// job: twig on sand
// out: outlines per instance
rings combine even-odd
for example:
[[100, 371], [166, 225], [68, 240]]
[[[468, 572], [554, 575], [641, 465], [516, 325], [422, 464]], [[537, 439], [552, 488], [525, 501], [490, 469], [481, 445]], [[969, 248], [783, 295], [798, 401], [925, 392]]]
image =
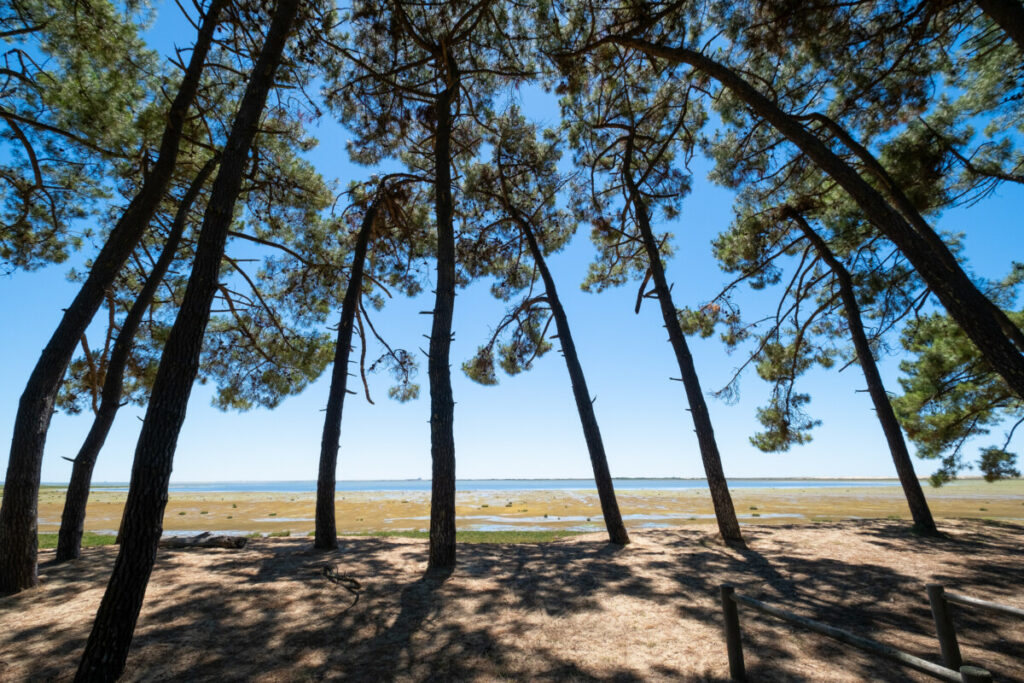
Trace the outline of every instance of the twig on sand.
[[322, 575], [332, 582], [344, 588], [355, 596], [355, 600], [349, 608], [358, 603], [362, 586], [360, 582], [349, 574], [340, 572], [334, 567], [330, 565], [324, 565], [321, 569]]

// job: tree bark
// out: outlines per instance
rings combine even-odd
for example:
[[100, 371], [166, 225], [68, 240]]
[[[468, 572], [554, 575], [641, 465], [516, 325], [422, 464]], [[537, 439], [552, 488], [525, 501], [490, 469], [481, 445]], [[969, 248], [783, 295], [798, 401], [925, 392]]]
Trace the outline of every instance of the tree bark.
[[734, 71], [694, 50], [664, 46], [633, 38], [615, 36], [611, 41], [675, 63], [686, 63], [714, 78], [729, 89], [758, 115], [794, 144], [847, 192], [873, 224], [899, 248], [952, 317], [974, 343], [985, 358], [1019, 397], [1024, 397], [1024, 356], [1015, 344], [1023, 335], [972, 282], [944, 243], [918, 230], [851, 166], [802, 125], [798, 119], [784, 112], [781, 108], [758, 91]]
[[123, 322], [111, 352], [101, 393], [101, 400], [92, 425], [73, 463], [72, 473], [66, 494], [56, 553], [56, 562], [61, 563], [79, 557], [93, 469], [121, 404], [124, 374], [134, 343], [135, 336], [158, 288], [174, 259], [188, 220], [188, 213], [218, 161], [213, 157], [201, 169], [182, 198], [163, 249], [147, 279]]
[[432, 326], [428, 352], [428, 375], [430, 384], [432, 481], [431, 512], [429, 539], [429, 568], [451, 568], [456, 561], [454, 407], [451, 383], [450, 355], [456, 272], [450, 158], [451, 153], [452, 107], [460, 86], [458, 72], [449, 55], [445, 69], [447, 73], [447, 84], [436, 100], [436, 129], [434, 139], [435, 183], [435, 206], [437, 233], [437, 276]]
[[612, 543], [623, 545], [629, 544], [629, 537], [623, 522], [618, 505], [603, 443], [590, 394], [574, 343], [566, 315], [558, 296], [553, 278], [547, 266], [542, 252], [529, 225], [518, 213], [513, 210], [518, 225], [526, 239], [545, 286], [545, 293], [555, 321], [558, 337], [566, 363], [592, 466], [606, 528]]
[[991, 20], [998, 24], [1017, 46], [1019, 51], [1024, 55], [1024, 5], [1017, 0], [976, 0], [976, 3]]
[[731, 542], [743, 542], [738, 521], [723, 469], [712, 425], [692, 356], [681, 328], [661, 261], [660, 251], [651, 227], [647, 205], [637, 190], [627, 161], [624, 178], [628, 192], [633, 203], [657, 296], [671, 344], [675, 353], [688, 401], [719, 530], [724, 541]]
[[330, 387], [322, 436], [317, 489], [314, 547], [318, 549], [337, 549], [335, 505], [336, 474], [344, 399], [347, 392], [348, 369], [355, 316], [362, 293], [363, 270], [370, 236], [373, 229], [379, 205], [379, 194], [367, 209], [358, 235], [350, 272], [349, 281], [343, 301], [339, 325]]
[[861, 314], [850, 273], [829, 248], [824, 240], [801, 215], [792, 212], [791, 216], [835, 275], [852, 339], [878, 419], [884, 433], [917, 531], [922, 534], [934, 536], [939, 534], [921, 486], [915, 472], [903, 434], [890, 402], [879, 372], [863, 326]]
[[250, 150], [289, 34], [298, 12], [299, 0], [279, 0], [263, 45], [228, 136], [204, 216], [191, 273], [183, 300], [162, 356], [136, 450], [123, 521], [123, 539], [108, 586], [101, 603], [76, 676], [76, 681], [115, 680], [122, 674], [160, 539], [176, 442], [185, 417], [190, 392], [198, 371], [203, 339], [219, 277], [220, 265]]
[[220, 13], [228, 0], [211, 0], [193, 48], [192, 55], [176, 96], [169, 109], [156, 163], [145, 179], [140, 190], [116, 224], [96, 258], [88, 276], [41, 354], [22, 394], [16, 416], [0, 514], [0, 595], [15, 592], [37, 584], [37, 534], [38, 494], [45, 441], [60, 384], [75, 348], [121, 268], [143, 235], [163, 197], [176, 166], [179, 145], [188, 112], [195, 97]]

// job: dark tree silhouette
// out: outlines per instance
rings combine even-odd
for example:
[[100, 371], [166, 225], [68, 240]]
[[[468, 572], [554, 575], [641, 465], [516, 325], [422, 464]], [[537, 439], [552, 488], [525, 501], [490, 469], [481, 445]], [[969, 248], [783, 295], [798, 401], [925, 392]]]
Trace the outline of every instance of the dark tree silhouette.
[[190, 61], [177, 93], [167, 112], [167, 121], [157, 158], [138, 193], [128, 206], [95, 259], [88, 276], [43, 351], [22, 394], [15, 422], [0, 514], [0, 594], [15, 592], [36, 584], [38, 492], [45, 441], [61, 380], [80, 339], [103, 300], [106, 292], [147, 228], [163, 197], [176, 167], [179, 147], [187, 116], [194, 98], [225, 0], [211, 0], [202, 21]]
[[[556, 170], [562, 152], [555, 143], [538, 141], [536, 131], [515, 108], [495, 120], [487, 140], [493, 150], [491, 164], [476, 164], [467, 170], [466, 202], [475, 213], [489, 215], [487, 234], [477, 235], [471, 248], [480, 271], [498, 276], [500, 282], [491, 289], [507, 301], [513, 292], [529, 286], [526, 297], [505, 316], [487, 344], [481, 346], [473, 360], [462, 365], [468, 377], [483, 384], [496, 384], [494, 349], [500, 335], [511, 328], [511, 342], [501, 345], [501, 367], [511, 375], [530, 368], [533, 359], [552, 347], [543, 339], [550, 322], [544, 323], [548, 310], [555, 323], [556, 335], [566, 364], [591, 463], [609, 541], [622, 545], [630, 543], [620, 512], [593, 403], [567, 317], [543, 251], [563, 247], [578, 226], [568, 211], [556, 209], [557, 194], [568, 182]], [[543, 296], [532, 295], [538, 272], [544, 288]], [[527, 275], [524, 260], [527, 253], [535, 266]]]
[[210, 312], [210, 305], [217, 290], [221, 262], [250, 150], [289, 37], [298, 15], [299, 0], [280, 0], [275, 7], [267, 33], [230, 131], [205, 212], [188, 286], [163, 353], [136, 451], [122, 525], [123, 539], [113, 570], [77, 672], [76, 681], [115, 680], [122, 673], [158, 547], [176, 443], [184, 419], [190, 392], [198, 371], [203, 338]]
[[784, 215], [794, 221], [832, 271], [838, 286], [848, 327], [876, 414], [882, 428], [917, 531], [926, 535], [937, 535], [938, 531], [913, 466], [908, 449], [899, 424], [878, 370], [861, 318], [860, 310], [851, 274], [831, 250], [826, 242], [811, 226], [804, 216], [797, 211], [784, 211]]
[[[670, 218], [677, 214], [683, 196], [689, 191], [689, 177], [675, 166], [676, 153], [690, 154], [695, 144], [690, 130], [698, 126], [704, 115], [686, 87], [677, 89], [662, 70], [627, 52], [615, 48], [588, 63], [573, 62], [566, 86], [572, 96], [562, 100], [568, 131], [576, 149], [577, 161], [590, 173], [577, 196], [578, 209], [594, 226], [592, 237], [600, 250], [584, 286], [599, 289], [624, 283], [631, 277], [644, 275], [636, 311], [645, 297], [657, 299], [680, 372], [722, 539], [738, 543], [742, 537], [696, 368], [682, 329], [661, 258], [670, 248], [652, 232], [651, 207], [661, 207]], [[645, 293], [646, 284], [653, 281], [653, 292]]]
[[358, 233], [350, 267], [348, 284], [343, 301], [337, 336], [331, 380], [323, 428], [317, 485], [314, 547], [318, 549], [333, 549], [337, 547], [337, 532], [335, 516], [335, 495], [337, 462], [340, 439], [342, 416], [349, 372], [349, 361], [355, 320], [363, 288], [363, 273], [368, 245], [372, 235], [378, 212], [382, 188], [378, 188], [365, 210]]
[[58, 538], [56, 561], [62, 562], [79, 557], [93, 469], [121, 404], [125, 372], [132, 351], [134, 339], [156, 292], [173, 261], [188, 221], [188, 214], [216, 165], [216, 158], [211, 158], [199, 171], [180, 203], [162, 251], [123, 322], [106, 366], [106, 373], [100, 395], [100, 403], [89, 431], [73, 463], [71, 478], [67, 489]]
[[364, 0], [354, 8], [351, 47], [341, 48], [354, 66], [337, 92], [344, 95], [343, 116], [359, 135], [352, 147], [357, 160], [372, 163], [400, 152], [402, 161], [433, 182], [436, 273], [428, 358], [432, 472], [429, 566], [433, 568], [452, 567], [456, 559], [454, 401], [450, 375], [450, 352], [457, 273], [453, 164], [472, 156], [479, 144], [473, 137], [473, 117], [483, 115], [499, 85], [510, 84], [527, 74], [522, 62], [527, 56], [509, 28], [514, 8], [498, 2], [470, 2], [451, 0], [423, 3]]

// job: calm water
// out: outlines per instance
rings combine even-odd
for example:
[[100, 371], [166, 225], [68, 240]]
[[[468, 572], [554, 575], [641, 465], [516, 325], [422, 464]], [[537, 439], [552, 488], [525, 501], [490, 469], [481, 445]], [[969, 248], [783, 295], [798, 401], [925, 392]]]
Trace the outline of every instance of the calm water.
[[[284, 492], [289, 493], [316, 492], [316, 481], [254, 481], [171, 483], [170, 492]], [[457, 490], [464, 491], [582, 490], [595, 489], [592, 479], [499, 479], [495, 480], [457, 480]], [[797, 488], [861, 487], [896, 485], [897, 480], [757, 479], [734, 479], [729, 481], [730, 488], [765, 488], [774, 489]], [[336, 491], [382, 492], [430, 491], [431, 480], [361, 480], [357, 481], [338, 481]], [[707, 485], [704, 479], [617, 479], [613, 481], [617, 490], [661, 490], [706, 489]], [[93, 487], [93, 491], [127, 491], [127, 483], [101, 483]]]

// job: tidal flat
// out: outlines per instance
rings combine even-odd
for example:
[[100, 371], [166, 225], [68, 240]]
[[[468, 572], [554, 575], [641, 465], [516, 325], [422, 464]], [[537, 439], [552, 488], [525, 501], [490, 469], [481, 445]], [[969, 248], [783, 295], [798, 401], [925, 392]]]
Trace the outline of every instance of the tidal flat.
[[[877, 486], [782, 488], [733, 488], [732, 497], [741, 523], [758, 525], [816, 523], [856, 519], [909, 519], [909, 514], [900, 486], [884, 481]], [[171, 493], [164, 517], [165, 533], [208, 531], [305, 535], [314, 529], [315, 493], [257, 492]], [[458, 529], [466, 531], [559, 531], [592, 532], [604, 528], [596, 490], [465, 491], [457, 494]], [[338, 491], [336, 503], [338, 534], [426, 530], [429, 522], [429, 492]], [[924, 486], [934, 516], [939, 519], [982, 519], [1024, 524], [1024, 481], [1014, 480], [989, 483], [979, 480], [959, 480], [938, 489]], [[715, 524], [709, 491], [701, 489], [676, 490], [620, 490], [616, 496], [627, 527], [634, 529], [668, 527], [684, 524]], [[100, 490], [92, 492], [87, 509], [86, 530], [101, 533], [117, 530], [127, 493]], [[61, 487], [44, 487], [39, 494], [39, 531], [52, 533], [58, 530], [66, 490]]]

